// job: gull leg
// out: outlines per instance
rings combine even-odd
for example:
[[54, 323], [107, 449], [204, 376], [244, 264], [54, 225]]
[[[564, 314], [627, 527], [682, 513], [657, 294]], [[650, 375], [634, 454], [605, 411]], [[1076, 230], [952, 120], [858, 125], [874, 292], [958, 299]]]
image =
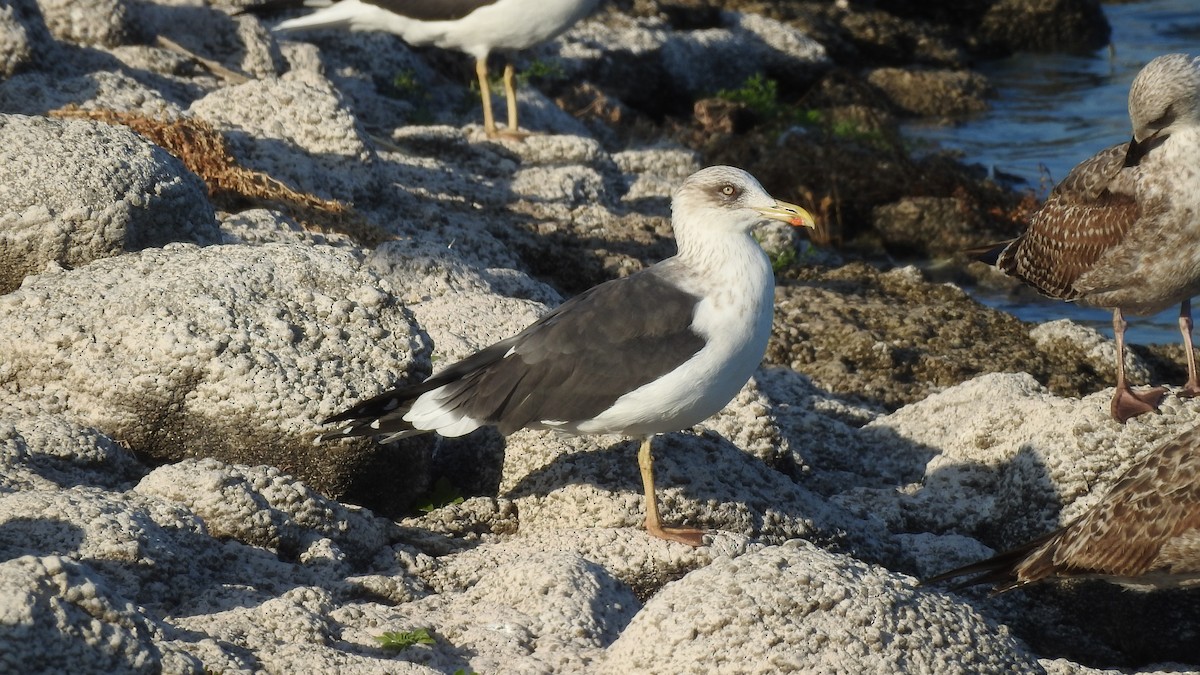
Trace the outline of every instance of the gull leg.
[[1166, 392], [1164, 387], [1155, 387], [1141, 393], [1134, 392], [1126, 380], [1124, 364], [1125, 346], [1124, 335], [1127, 324], [1120, 309], [1116, 307], [1113, 314], [1113, 325], [1117, 351], [1117, 382], [1110, 408], [1111, 416], [1120, 423], [1124, 423], [1131, 418], [1157, 409]]
[[507, 105], [508, 123], [505, 130], [498, 132], [506, 137], [517, 140], [521, 140], [527, 137], [528, 133], [521, 131], [518, 126], [518, 114], [515, 85], [515, 69], [511, 63], [506, 63], [503, 78]]
[[486, 57], [476, 60], [476, 71], [480, 86], [484, 118], [485, 133], [490, 137], [494, 137], [498, 134], [494, 119], [490, 94]]
[[503, 78], [507, 103], [508, 125], [508, 131], [513, 132], [518, 131], [518, 116], [514, 78], [515, 70], [511, 63], [506, 63]]
[[1187, 382], [1179, 393], [1181, 397], [1190, 398], [1200, 395], [1200, 380], [1197, 373], [1197, 364], [1192, 337], [1193, 325], [1191, 313], [1191, 304], [1190, 298], [1184, 300], [1180, 305], [1179, 325], [1183, 340], [1188, 369], [1188, 378]]
[[646, 504], [646, 516], [645, 527], [651, 535], [664, 539], [683, 543], [692, 546], [699, 546], [703, 545], [704, 530], [689, 528], [664, 527], [661, 522], [654, 485], [654, 478], [652, 462], [651, 445], [652, 437], [646, 437], [639, 448], [638, 461], [644, 488]]

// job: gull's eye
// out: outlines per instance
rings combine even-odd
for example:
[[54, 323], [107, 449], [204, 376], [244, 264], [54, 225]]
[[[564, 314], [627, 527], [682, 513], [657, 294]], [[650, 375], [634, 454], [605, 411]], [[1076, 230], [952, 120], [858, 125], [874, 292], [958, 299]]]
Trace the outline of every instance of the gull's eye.
[[726, 184], [720, 187], [720, 191], [722, 195], [728, 198], [734, 198], [738, 193], [738, 189], [734, 185], [730, 184]]

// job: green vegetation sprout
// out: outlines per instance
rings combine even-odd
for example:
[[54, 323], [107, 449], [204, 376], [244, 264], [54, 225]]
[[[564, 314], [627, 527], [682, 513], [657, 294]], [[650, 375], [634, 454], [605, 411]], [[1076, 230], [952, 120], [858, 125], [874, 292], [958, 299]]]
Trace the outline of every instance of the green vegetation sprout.
[[431, 645], [436, 644], [436, 640], [431, 636], [428, 628], [420, 628], [410, 631], [389, 631], [375, 637], [375, 638], [385, 650], [402, 651], [416, 645]]
[[418, 510], [425, 513], [429, 513], [438, 508], [449, 505], [462, 503], [464, 499], [461, 493], [446, 477], [442, 476], [435, 481], [430, 492], [426, 503], [418, 506]]

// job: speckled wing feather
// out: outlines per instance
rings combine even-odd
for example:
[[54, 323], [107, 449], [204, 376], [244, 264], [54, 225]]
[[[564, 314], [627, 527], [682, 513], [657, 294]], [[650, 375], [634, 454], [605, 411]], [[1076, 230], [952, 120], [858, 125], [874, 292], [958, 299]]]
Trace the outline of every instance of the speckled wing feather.
[[1061, 576], [1094, 575], [1129, 577], [1163, 574], [1185, 574], [1200, 571], [1200, 559], [1173, 559], [1173, 541], [1200, 535], [1200, 428], [1195, 428], [1166, 443], [1130, 469], [1100, 502], [1068, 527], [1036, 558], [1032, 558], [1018, 569], [1020, 576], [1031, 581], [1048, 575]]
[[1121, 582], [1169, 586], [1173, 580], [1200, 573], [1200, 438], [1200, 426], [1170, 440], [1129, 469], [1101, 501], [1067, 526], [994, 557], [938, 575], [925, 583], [978, 574], [959, 585], [992, 584], [996, 593], [1051, 577], [1108, 577]]
[[414, 398], [445, 385], [442, 406], [495, 426], [505, 435], [543, 420], [579, 421], [589, 419], [610, 407], [618, 397], [668, 373], [695, 355], [704, 345], [704, 339], [690, 328], [698, 298], [675, 287], [651, 269], [629, 277], [606, 282], [568, 301], [516, 335], [466, 358], [419, 384], [400, 387], [363, 402], [325, 422], [363, 420], [323, 438], [394, 433], [413, 429], [400, 419]]
[[1141, 215], [1139, 206], [1131, 189], [1125, 187], [1120, 175], [1128, 147], [1128, 143], [1108, 148], [1076, 166], [1066, 178], [1054, 189], [1044, 205], [1031, 217], [1028, 229], [1001, 252], [995, 264], [1005, 273], [1023, 280], [1047, 296], [1067, 300], [1077, 299], [1082, 294], [1075, 286], [1076, 281], [1093, 268], [1105, 253], [1122, 242]]

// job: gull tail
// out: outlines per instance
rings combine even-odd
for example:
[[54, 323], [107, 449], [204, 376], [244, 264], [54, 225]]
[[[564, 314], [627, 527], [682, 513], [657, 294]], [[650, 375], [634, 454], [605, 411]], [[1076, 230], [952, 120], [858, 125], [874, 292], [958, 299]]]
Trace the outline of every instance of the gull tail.
[[342, 412], [323, 420], [321, 424], [347, 423], [335, 430], [324, 433], [316, 439], [316, 443], [343, 438], [360, 437], [379, 437], [379, 442], [386, 443], [427, 432], [415, 427], [404, 419], [416, 399], [429, 390], [425, 383], [415, 385], [398, 387], [361, 402]]
[[355, 21], [360, 18], [363, 13], [363, 4], [357, 0], [343, 0], [335, 4], [318, 0], [306, 0], [302, 6], [313, 8], [319, 7], [318, 11], [306, 15], [283, 21], [274, 27], [274, 31], [284, 31], [333, 28], [340, 29], [353, 29]]

